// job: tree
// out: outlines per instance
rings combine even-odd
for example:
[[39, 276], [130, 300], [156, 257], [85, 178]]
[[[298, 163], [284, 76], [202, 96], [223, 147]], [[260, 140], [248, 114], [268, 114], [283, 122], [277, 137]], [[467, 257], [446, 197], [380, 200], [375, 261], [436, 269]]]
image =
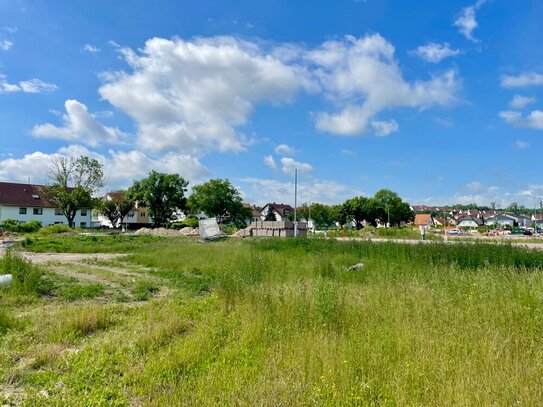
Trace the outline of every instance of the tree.
[[274, 208], [270, 206], [264, 220], [267, 221], [277, 221], [277, 217], [273, 209]]
[[65, 157], [56, 158], [52, 160], [51, 171], [52, 185], [44, 187], [43, 191], [47, 199], [62, 211], [67, 220], [70, 227], [74, 226], [74, 220], [77, 210], [94, 206], [95, 201], [91, 195], [99, 188], [103, 186], [104, 177], [103, 166], [97, 160], [84, 156], [80, 156], [79, 158]]
[[391, 225], [399, 226], [403, 223], [410, 221], [414, 217], [414, 213], [411, 209], [408, 203], [404, 202], [398, 195], [397, 193], [387, 189], [381, 189], [372, 198], [375, 204], [377, 213], [377, 217], [385, 223], [390, 222]]
[[188, 182], [178, 174], [172, 174], [160, 173], [153, 170], [149, 173], [147, 177], [139, 181], [135, 181], [128, 192], [132, 199], [144, 203], [149, 209], [149, 213], [153, 220], [153, 226], [164, 226], [168, 224], [170, 220], [175, 219], [175, 214], [176, 210], [184, 210], [186, 206], [187, 200], [184, 193], [187, 191]]
[[110, 199], [103, 199], [98, 207], [98, 211], [109, 220], [113, 227], [114, 228], [119, 228], [122, 226], [124, 219], [131, 210], [133, 209], [135, 202], [131, 195], [126, 191], [119, 191], [114, 194], [110, 195]]
[[363, 221], [371, 222], [373, 209], [370, 202], [368, 198], [362, 196], [358, 196], [347, 200], [344, 202], [340, 210], [340, 217], [343, 222], [341, 222], [342, 224], [350, 221], [354, 221], [357, 229], [361, 229], [363, 226]]
[[240, 192], [226, 179], [213, 179], [202, 184], [194, 186], [193, 191], [189, 199], [189, 207], [193, 212], [200, 211], [204, 212], [208, 216], [217, 218], [218, 223], [223, 223], [229, 221], [239, 226], [245, 226], [247, 220], [251, 218], [251, 209], [243, 206], [243, 203]]

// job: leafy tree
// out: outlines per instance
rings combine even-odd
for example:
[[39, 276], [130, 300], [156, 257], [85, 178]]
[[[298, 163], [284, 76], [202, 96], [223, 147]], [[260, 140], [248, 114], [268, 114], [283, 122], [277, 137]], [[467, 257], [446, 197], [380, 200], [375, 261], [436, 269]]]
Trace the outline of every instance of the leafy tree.
[[218, 223], [224, 223], [229, 220], [238, 226], [244, 226], [251, 217], [251, 209], [243, 206], [243, 202], [239, 191], [226, 179], [213, 179], [205, 183], [197, 185], [193, 188], [193, 192], [189, 198], [189, 207], [193, 212], [200, 211], [204, 212], [208, 216], [217, 218]]
[[145, 204], [149, 209], [149, 213], [153, 220], [154, 226], [163, 226], [168, 224], [170, 220], [175, 219], [175, 211], [185, 209], [187, 201], [185, 194], [187, 190], [188, 182], [178, 174], [168, 174], [151, 171], [146, 178], [139, 181], [135, 181], [133, 185], [129, 190], [129, 194], [131, 198]]
[[264, 220], [267, 221], [277, 221], [277, 217], [274, 211], [274, 208], [270, 205], [267, 213]]
[[51, 170], [52, 185], [44, 187], [43, 191], [47, 199], [62, 211], [67, 220], [70, 227], [74, 226], [74, 219], [78, 210], [85, 208], [92, 208], [96, 202], [92, 195], [99, 188], [103, 186], [104, 177], [103, 166], [97, 160], [81, 155], [78, 159], [63, 157], [53, 159]]
[[363, 196], [359, 196], [347, 200], [344, 202], [340, 211], [340, 217], [345, 221], [341, 223], [346, 223], [350, 221], [354, 221], [357, 229], [361, 229], [363, 226], [363, 221], [371, 222], [373, 213], [373, 208], [369, 199]]
[[[125, 191], [119, 191], [109, 199], [102, 200], [98, 208], [99, 213], [100, 213], [108, 219], [114, 228], [120, 228], [125, 218], [132, 209], [133, 209], [135, 202], [131, 195]], [[121, 199], [117, 198], [122, 195]]]
[[377, 217], [385, 223], [390, 220], [391, 225], [399, 226], [403, 223], [410, 221], [415, 216], [408, 203], [402, 201], [398, 194], [388, 189], [382, 189], [374, 195], [373, 200], [376, 207]]

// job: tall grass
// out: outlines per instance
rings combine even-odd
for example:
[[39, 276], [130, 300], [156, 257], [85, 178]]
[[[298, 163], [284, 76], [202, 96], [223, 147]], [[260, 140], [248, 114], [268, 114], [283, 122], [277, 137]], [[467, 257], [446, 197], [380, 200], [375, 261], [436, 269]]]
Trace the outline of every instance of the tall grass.
[[[131, 261], [152, 268], [154, 277], [162, 277], [174, 291], [169, 296], [156, 298], [138, 308], [115, 309], [97, 304], [80, 307], [73, 305], [50, 316], [60, 322], [38, 324], [42, 341], [80, 346], [79, 351], [57, 358], [26, 379], [31, 385], [49, 390], [48, 404], [83, 405], [323, 405], [538, 405], [543, 398], [543, 273], [543, 253], [507, 245], [466, 244], [462, 245], [424, 244], [412, 246], [391, 243], [347, 242], [313, 239], [230, 240], [200, 245], [189, 239], [156, 240], [132, 249]], [[90, 251], [111, 241], [88, 242]], [[349, 272], [349, 265], [363, 263], [363, 268]], [[30, 396], [28, 403], [40, 404], [40, 396]], [[76, 250], [79, 246], [70, 239], [64, 245]]]

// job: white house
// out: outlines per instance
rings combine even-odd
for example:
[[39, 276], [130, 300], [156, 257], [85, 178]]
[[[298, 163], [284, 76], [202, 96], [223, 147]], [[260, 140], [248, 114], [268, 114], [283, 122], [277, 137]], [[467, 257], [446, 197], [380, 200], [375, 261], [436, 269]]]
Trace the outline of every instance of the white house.
[[[68, 222], [62, 211], [54, 206], [51, 202], [47, 200], [42, 191], [43, 186], [36, 185], [0, 182], [0, 222], [7, 219], [14, 219], [21, 223], [32, 221], [40, 221], [43, 227], [55, 224], [67, 224]], [[86, 208], [78, 210], [74, 219], [74, 226], [82, 228], [87, 228], [91, 226], [91, 222], [92, 212], [91, 208]]]
[[457, 227], [462, 228], [462, 227], [471, 228], [476, 228], [483, 225], [483, 220], [475, 216], [469, 215], [468, 215], [459, 220]]
[[[151, 222], [149, 211], [147, 207], [136, 202], [133, 208], [124, 218], [121, 227], [124, 229], [136, 229], [142, 227], [149, 226]], [[99, 227], [113, 228], [113, 226], [107, 218], [99, 213], [95, 213], [92, 223]], [[125, 198], [122, 192], [108, 192], [102, 199], [110, 201], [114, 200], [120, 202]]]
[[261, 214], [261, 220], [265, 220], [267, 215], [271, 210], [275, 215], [276, 221], [285, 221], [289, 220], [289, 216], [294, 213], [294, 208], [287, 204], [279, 204], [275, 203], [270, 203], [266, 204], [260, 212]]

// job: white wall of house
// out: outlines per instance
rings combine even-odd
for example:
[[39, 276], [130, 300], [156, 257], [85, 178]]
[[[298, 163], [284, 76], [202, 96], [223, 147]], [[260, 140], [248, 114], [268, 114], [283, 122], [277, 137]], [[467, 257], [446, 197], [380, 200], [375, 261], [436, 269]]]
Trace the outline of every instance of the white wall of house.
[[[60, 212], [54, 208], [30, 207], [14, 206], [0, 205], [0, 222], [6, 219], [14, 219], [20, 222], [38, 221], [42, 223], [42, 226], [47, 226], [55, 224], [68, 224], [66, 217]], [[83, 210], [78, 210], [74, 222], [76, 227], [88, 228], [91, 227], [91, 217], [92, 219], [91, 209], [81, 209]], [[20, 213], [25, 211], [21, 209], [26, 209], [26, 213]]]
[[508, 226], [513, 227], [514, 225], [514, 220], [509, 218], [507, 219], [490, 219], [492, 218], [485, 220], [485, 224], [489, 226], [493, 226], [502, 227]]
[[475, 221], [471, 220], [462, 220], [458, 223], [457, 227], [471, 227], [475, 228], [479, 226]]

